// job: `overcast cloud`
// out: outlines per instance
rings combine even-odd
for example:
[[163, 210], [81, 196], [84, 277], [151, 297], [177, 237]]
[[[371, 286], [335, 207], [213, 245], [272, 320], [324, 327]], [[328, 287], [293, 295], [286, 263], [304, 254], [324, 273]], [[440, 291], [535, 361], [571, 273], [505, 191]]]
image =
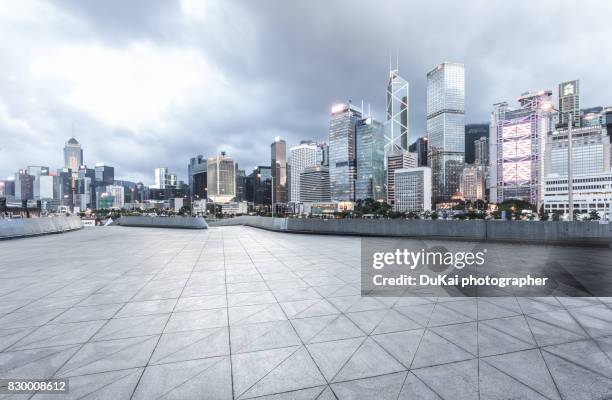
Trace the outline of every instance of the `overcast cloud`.
[[612, 1], [290, 1], [133, 1], [42, 1], [16, 0], [0, 2], [0, 173], [1, 179], [28, 165], [47, 165], [54, 169], [62, 166], [62, 147], [72, 134], [83, 144], [85, 163], [91, 166], [100, 161], [115, 166], [116, 177], [152, 184], [154, 167], [167, 166], [185, 180], [188, 159], [197, 154], [212, 156], [225, 149], [245, 169], [270, 162], [269, 144], [279, 135], [291, 146], [303, 139], [327, 140], [330, 104], [349, 100], [370, 103], [375, 117], [384, 118], [385, 87], [390, 57], [399, 50], [399, 73], [410, 82], [410, 117], [411, 141], [425, 133], [425, 74], [441, 61], [462, 62], [466, 68], [466, 122], [487, 122], [492, 104], [504, 100], [512, 102], [524, 91], [555, 89], [559, 81], [580, 78], [583, 106], [612, 105], [612, 52], [610, 48]]

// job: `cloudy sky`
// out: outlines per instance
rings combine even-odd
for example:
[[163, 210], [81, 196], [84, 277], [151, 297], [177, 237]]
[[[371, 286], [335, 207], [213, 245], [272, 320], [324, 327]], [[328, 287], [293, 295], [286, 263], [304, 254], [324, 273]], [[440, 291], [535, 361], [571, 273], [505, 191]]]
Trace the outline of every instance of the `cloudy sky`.
[[257, 164], [269, 164], [269, 145], [277, 135], [285, 138], [291, 147], [301, 139], [326, 140], [331, 104], [348, 100], [370, 103], [375, 116], [383, 118], [389, 56], [399, 50], [399, 71], [410, 83], [410, 114], [411, 140], [425, 133], [425, 73], [441, 61], [464, 62], [466, 69], [466, 122], [487, 121], [492, 104], [504, 100], [512, 102], [524, 91], [556, 88], [558, 81], [581, 78], [582, 106], [612, 105], [612, 54], [610, 50], [612, 1], [357, 1], [258, 1], [80, 0], [51, 1], [9, 0], [0, 3], [0, 179], [10, 175], [17, 169], [29, 165], [62, 166], [62, 145], [73, 134], [83, 145], [87, 165], [103, 162], [115, 166], [116, 177], [152, 183], [154, 167], [167, 166], [185, 179], [188, 158], [197, 154], [212, 155], [224, 150], [248, 170]]

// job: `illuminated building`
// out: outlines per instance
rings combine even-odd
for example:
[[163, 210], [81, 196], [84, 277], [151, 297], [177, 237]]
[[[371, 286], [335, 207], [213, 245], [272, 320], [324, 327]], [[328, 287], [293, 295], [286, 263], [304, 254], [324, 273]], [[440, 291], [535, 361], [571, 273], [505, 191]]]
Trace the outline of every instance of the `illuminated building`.
[[518, 98], [520, 108], [510, 108], [506, 102], [496, 104], [492, 113], [492, 122], [490, 136], [490, 201], [498, 203], [511, 199], [523, 200], [538, 206], [541, 204], [541, 195], [543, 188], [544, 162], [544, 153], [546, 137], [550, 124], [549, 115], [541, 112], [542, 104], [549, 104], [552, 92], [548, 90], [535, 93], [525, 93]]
[[460, 191], [464, 199], [467, 201], [485, 200], [486, 188], [486, 167], [482, 165], [473, 164], [471, 165], [466, 165], [463, 169], [460, 181]]
[[331, 193], [331, 200], [335, 202], [338, 201], [355, 201], [355, 182], [356, 176], [355, 153], [355, 127], [358, 120], [362, 117], [360, 109], [349, 102], [348, 104], [338, 104], [333, 106], [331, 110], [331, 115], [329, 137], [329, 169]]
[[[595, 125], [572, 129], [572, 172], [574, 176], [604, 173], [610, 172], [610, 163], [611, 154], [610, 137], [607, 133], [605, 128], [600, 125]], [[552, 174], [559, 175], [567, 175], [568, 165], [568, 135], [567, 128], [560, 128], [552, 132], [549, 132], [546, 144], [545, 171], [547, 176]]]
[[465, 80], [464, 65], [456, 63], [443, 63], [438, 65], [427, 74], [427, 124], [428, 146], [428, 165], [432, 170], [433, 201], [436, 203], [448, 201], [454, 192], [458, 190], [461, 171], [464, 164], [465, 140], [464, 112]]
[[64, 168], [69, 168], [75, 173], [83, 163], [83, 151], [81, 146], [77, 140], [73, 137], [68, 140], [65, 145], [64, 150]]
[[358, 121], [356, 129], [356, 171], [355, 196], [356, 200], [371, 198], [382, 201], [385, 197], [384, 190], [385, 165], [384, 154], [384, 138], [383, 125], [371, 117], [369, 117]]

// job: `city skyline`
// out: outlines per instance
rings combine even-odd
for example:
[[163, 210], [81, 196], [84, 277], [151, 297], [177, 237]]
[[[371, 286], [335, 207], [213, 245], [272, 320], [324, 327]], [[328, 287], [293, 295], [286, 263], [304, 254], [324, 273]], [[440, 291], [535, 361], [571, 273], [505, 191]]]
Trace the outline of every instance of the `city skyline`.
[[[371, 104], [375, 119], [384, 120], [386, 81], [388, 77], [388, 58], [399, 53], [399, 73], [410, 83], [410, 143], [425, 133], [425, 73], [443, 60], [463, 63], [466, 68], [466, 123], [487, 121], [493, 104], [529, 90], [555, 89], [560, 82], [582, 78], [581, 96], [588, 101], [580, 106], [609, 105], [610, 92], [605, 73], [609, 68], [610, 56], [603, 51], [594, 65], [582, 50], [574, 51], [574, 63], [563, 63], [567, 48], [578, 49], [579, 33], [589, 36], [593, 48], [605, 42], [605, 24], [596, 22], [605, 15], [606, 4], [584, 11], [592, 17], [566, 24], [558, 23], [571, 8], [561, 9], [550, 3], [504, 5], [493, 22], [486, 16], [495, 11], [482, 8], [479, 2], [439, 5], [449, 12], [435, 14], [436, 7], [413, 5], [376, 7], [373, 3], [361, 3], [355, 10], [333, 3], [318, 11], [299, 3], [291, 10], [275, 7], [275, 13], [267, 13], [269, 2], [255, 8], [247, 3], [218, 4], [205, 2], [203, 8], [191, 2], [134, 4], [115, 15], [95, 4], [26, 2], [0, 7], [4, 75], [0, 80], [1, 97], [0, 114], [0, 177], [4, 178], [28, 165], [62, 166], [61, 154], [56, 151], [72, 135], [83, 144], [86, 165], [102, 162], [117, 167], [118, 177], [150, 183], [154, 168], [164, 164], [186, 181], [185, 161], [198, 154], [214, 155], [225, 149], [246, 171], [266, 160], [270, 138], [281, 135], [291, 147], [303, 139], [326, 140], [328, 124], [327, 111], [332, 104], [350, 99]], [[356, 43], [348, 47], [342, 43], [346, 29], [357, 14], [388, 23], [359, 24]], [[506, 27], [519, 20], [528, 28], [508, 35]], [[241, 35], [225, 27], [230, 21], [243, 22]], [[473, 34], [457, 39], [473, 16], [478, 24], [469, 24]], [[334, 25], [324, 22], [323, 14], [341, 15]], [[491, 37], [504, 35], [503, 46], [493, 47]], [[218, 45], [208, 44], [207, 36], [223, 37]], [[425, 27], [425, 21], [437, 17], [436, 29]], [[319, 26], [320, 34], [312, 35], [305, 24]], [[314, 57], [323, 60], [319, 65], [303, 61]], [[7, 38], [21, 36], [19, 48]], [[252, 142], [245, 147], [245, 136]]]

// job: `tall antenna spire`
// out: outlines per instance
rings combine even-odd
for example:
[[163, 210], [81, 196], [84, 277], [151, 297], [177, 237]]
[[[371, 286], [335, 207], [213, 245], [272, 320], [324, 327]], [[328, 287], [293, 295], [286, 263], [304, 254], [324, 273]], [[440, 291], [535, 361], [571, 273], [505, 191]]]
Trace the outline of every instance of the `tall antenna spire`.
[[396, 48], [396, 69], [399, 74], [399, 50], [400, 49]]

